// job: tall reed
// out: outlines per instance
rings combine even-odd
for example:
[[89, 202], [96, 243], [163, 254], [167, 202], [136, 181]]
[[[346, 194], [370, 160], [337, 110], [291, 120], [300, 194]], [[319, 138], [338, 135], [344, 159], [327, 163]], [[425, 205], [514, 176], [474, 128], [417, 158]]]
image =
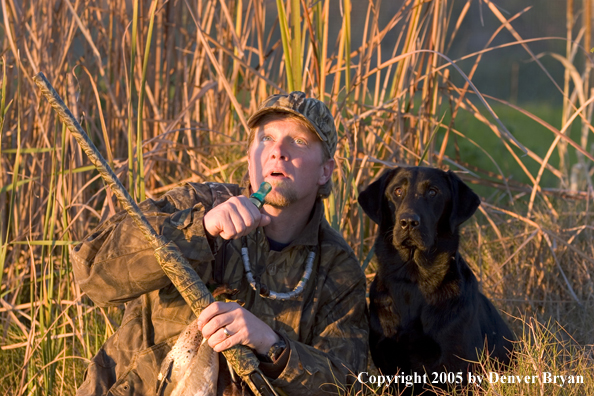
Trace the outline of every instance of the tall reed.
[[[385, 1], [354, 2], [350, 0], [278, 0], [270, 6], [260, 0], [134, 1], [2, 0], [2, 82], [0, 109], [0, 318], [2, 325], [0, 362], [13, 369], [2, 375], [0, 391], [6, 394], [72, 394], [81, 382], [86, 363], [118, 326], [122, 310], [96, 308], [72, 278], [68, 249], [119, 208], [69, 134], [38, 95], [30, 76], [42, 69], [136, 198], [153, 198], [183, 182], [218, 181], [239, 182], [246, 171], [246, 117], [270, 94], [300, 89], [325, 101], [334, 113], [339, 135], [334, 190], [326, 205], [326, 217], [354, 249], [371, 279], [376, 265], [371, 248], [376, 229], [356, 204], [359, 190], [387, 168], [399, 165], [426, 165], [452, 169], [486, 195], [479, 213], [463, 231], [463, 252], [480, 279], [482, 288], [502, 310], [546, 322], [553, 317], [575, 338], [571, 345], [591, 344], [594, 294], [590, 206], [592, 197], [590, 140], [592, 101], [589, 86], [590, 64], [576, 65], [581, 48], [572, 29], [583, 22], [568, 4], [567, 51], [552, 56], [567, 69], [565, 85], [552, 93], [565, 101], [561, 118], [553, 124], [516, 105], [481, 94], [471, 82], [484, 54], [507, 48], [488, 43], [484, 50], [450, 61], [446, 53], [472, 6], [469, 0], [455, 14], [452, 0], [404, 0], [399, 8]], [[493, 37], [505, 30], [515, 39], [510, 44], [524, 49], [528, 57], [548, 72], [530, 46], [532, 41], [521, 37], [512, 24], [523, 14], [505, 16], [490, 0], [481, 0], [484, 9], [501, 23]], [[520, 118], [530, 119], [535, 129], [552, 141], [547, 154], [538, 153], [533, 141], [515, 136], [505, 127]], [[460, 125], [473, 120], [484, 129], [478, 139]], [[356, 27], [353, 13], [364, 9], [364, 24]], [[509, 318], [518, 334], [522, 333], [523, 322]], [[572, 138], [571, 127], [582, 127], [578, 142]], [[468, 159], [467, 151], [478, 152], [481, 162]], [[577, 364], [581, 369], [593, 367], [587, 358]], [[499, 153], [484, 142], [494, 137]], [[462, 69], [456, 64], [464, 60], [472, 64]], [[507, 120], [496, 114], [515, 114]], [[543, 333], [532, 338], [545, 341]]]

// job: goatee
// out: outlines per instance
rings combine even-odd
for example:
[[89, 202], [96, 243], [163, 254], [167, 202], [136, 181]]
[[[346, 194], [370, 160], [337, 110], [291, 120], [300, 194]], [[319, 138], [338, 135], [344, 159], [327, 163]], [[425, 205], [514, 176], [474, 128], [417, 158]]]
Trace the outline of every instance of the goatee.
[[267, 195], [265, 199], [265, 204], [269, 205], [275, 208], [283, 208], [287, 207], [297, 201], [297, 193], [292, 186], [290, 186], [288, 182], [284, 181], [278, 181], [270, 183], [274, 186], [274, 191]]

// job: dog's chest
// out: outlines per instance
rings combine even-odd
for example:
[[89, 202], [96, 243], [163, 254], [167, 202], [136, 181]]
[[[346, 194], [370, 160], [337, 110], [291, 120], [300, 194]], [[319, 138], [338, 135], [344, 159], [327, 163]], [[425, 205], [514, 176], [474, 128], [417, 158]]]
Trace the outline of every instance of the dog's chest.
[[401, 282], [394, 283], [387, 287], [379, 282], [372, 286], [370, 295], [371, 311], [372, 317], [377, 318], [383, 334], [387, 337], [393, 337], [413, 327], [418, 331], [422, 324], [423, 311], [427, 306], [422, 295], [414, 285]]

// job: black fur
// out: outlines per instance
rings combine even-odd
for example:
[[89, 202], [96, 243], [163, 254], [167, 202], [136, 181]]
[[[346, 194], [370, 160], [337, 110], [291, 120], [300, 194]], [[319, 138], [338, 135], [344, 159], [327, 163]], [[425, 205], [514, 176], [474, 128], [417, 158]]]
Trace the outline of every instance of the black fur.
[[459, 226], [473, 215], [480, 203], [479, 197], [453, 173], [430, 168], [411, 167], [389, 170], [359, 195], [359, 202], [366, 214], [379, 225], [375, 246], [379, 267], [370, 289], [370, 347], [373, 361], [384, 375], [415, 372], [420, 374], [431, 373], [462, 372], [464, 380], [472, 367], [467, 360], [476, 361], [487, 342], [489, 354], [504, 364], [509, 363], [514, 337], [491, 302], [479, 292], [476, 278], [463, 258], [458, 254]]

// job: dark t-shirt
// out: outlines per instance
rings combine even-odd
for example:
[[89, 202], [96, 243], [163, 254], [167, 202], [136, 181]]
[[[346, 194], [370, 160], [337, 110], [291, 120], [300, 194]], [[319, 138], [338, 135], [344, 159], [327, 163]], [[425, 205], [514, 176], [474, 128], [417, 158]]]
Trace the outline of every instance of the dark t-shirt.
[[281, 251], [286, 247], [290, 245], [290, 241], [289, 243], [281, 243], [273, 240], [269, 238], [267, 238], [269, 243], [270, 250], [275, 251]]

